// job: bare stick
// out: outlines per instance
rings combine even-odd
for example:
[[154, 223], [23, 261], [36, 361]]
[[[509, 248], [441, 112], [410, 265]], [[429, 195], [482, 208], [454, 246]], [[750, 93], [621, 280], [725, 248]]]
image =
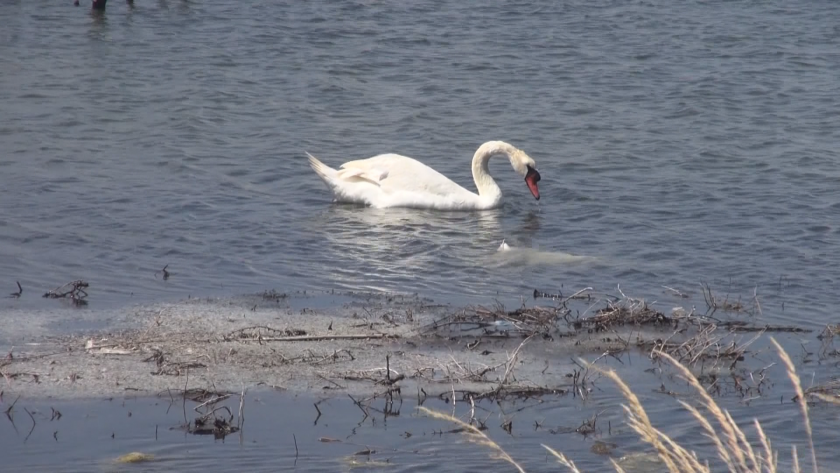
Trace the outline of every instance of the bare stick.
[[240, 396], [238, 427], [240, 436], [240, 445], [243, 440], [243, 431], [242, 431], [244, 424], [244, 417], [243, 413], [244, 401], [245, 395], [247, 390], [244, 387]]
[[68, 297], [77, 305], [85, 305], [86, 301], [83, 300], [89, 295], [84, 289], [89, 287], [88, 283], [82, 280], [77, 280], [65, 284], [45, 293], [42, 297], [47, 298], [63, 298]]
[[14, 298], [19, 298], [22, 294], [23, 292], [22, 287], [19, 282], [20, 281], [16, 281], [17, 286], [19, 290], [17, 291], [19, 292], [11, 293], [9, 297]]
[[503, 385], [507, 383], [508, 378], [513, 371], [516, 359], [521, 349], [535, 334], [534, 333], [521, 342], [508, 361], [503, 379], [501, 380], [500, 385]]
[[334, 385], [338, 388], [341, 389], [345, 389], [346, 387], [347, 386], [343, 386], [336, 382], [329, 379], [322, 375], [316, 372], [316, 376]]
[[[216, 412], [224, 410], [228, 413], [226, 422], [229, 424], [233, 421], [234, 415], [228, 407], [223, 405], [223, 406], [216, 407], [209, 412], [201, 416], [200, 419], [206, 422], [212, 416], [216, 419]], [[195, 428], [198, 429], [198, 425], [196, 425]]]
[[270, 337], [246, 338], [236, 340], [242, 342], [254, 341], [271, 342], [271, 341], [280, 342], [311, 341], [343, 340], [366, 339], [400, 338], [400, 336], [395, 334], [381, 334], [359, 334], [337, 335], [309, 336]]
[[155, 279], [159, 273], [162, 273], [162, 279], [167, 281], [170, 275], [171, 274], [167, 271], [168, 265], [168, 264], [161, 269], [163, 270], [157, 271], [155, 273]]
[[[295, 447], [295, 453], [296, 451], [295, 458], [295, 466], [298, 458], [298, 448], [295, 434], [293, 434], [293, 438]], [[316, 407], [317, 409], [317, 404]], [[320, 410], [319, 413], [320, 415]]]
[[618, 292], [622, 295], [622, 297], [626, 299], [627, 297], [620, 288], [620, 284], [617, 284], [617, 288]]
[[197, 412], [202, 408], [208, 406], [208, 405], [212, 405], [222, 401], [232, 396], [231, 394], [226, 394], [221, 396], [212, 398], [197, 406], [193, 408]]
[[593, 288], [591, 287], [587, 287], [585, 288], [580, 290], [576, 292], [562, 301], [564, 303], [575, 298], [577, 296], [578, 296], [584, 292], [593, 290]]
[[29, 432], [24, 440], [24, 444], [26, 442], [33, 432], [36, 425], [36, 422], [31, 412], [29, 412], [24, 406], [24, 411], [29, 415], [33, 423], [33, 425]]
[[21, 395], [18, 395], [11, 405], [8, 407], [4, 413], [8, 416], [10, 416], [10, 414], [17, 401], [19, 400], [20, 396]]
[[358, 401], [349, 394], [348, 395], [348, 396], [357, 406], [365, 415], [366, 418], [369, 415], [366, 409], [362, 406], [361, 401]]
[[182, 402], [184, 418], [184, 424], [188, 427], [189, 424], [187, 420], [186, 413], [186, 406], [185, 408], [187, 393], [187, 389], [189, 373], [189, 367], [187, 367], [186, 372], [186, 376], [185, 385], [183, 393], [183, 398]]
[[674, 288], [667, 286], [664, 285], [660, 286], [672, 292], [679, 297], [684, 298], [686, 298], [691, 297], [686, 294]]

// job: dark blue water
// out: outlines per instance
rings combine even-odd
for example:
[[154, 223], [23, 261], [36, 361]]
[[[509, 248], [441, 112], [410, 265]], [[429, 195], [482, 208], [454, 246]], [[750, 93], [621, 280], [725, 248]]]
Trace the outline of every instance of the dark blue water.
[[[527, 2], [477, 5], [373, 2], [253, 4], [237, 2], [137, 1], [133, 6], [114, 1], [102, 15], [68, 3], [5, 2], [1, 7], [0, 120], [0, 286], [12, 293], [17, 279], [35, 295], [68, 280], [82, 278], [91, 282], [93, 303], [105, 306], [199, 294], [226, 295], [265, 289], [337, 288], [418, 291], [428, 296], [463, 302], [501, 292], [515, 298], [527, 289], [593, 285], [607, 290], [619, 284], [640, 296], [655, 297], [663, 284], [693, 291], [705, 280], [739, 294], [763, 293], [772, 316], [828, 321], [828, 308], [840, 303], [836, 290], [840, 235], [840, 169], [837, 156], [840, 79], [840, 33], [835, 2], [817, 2], [800, 9], [783, 2], [706, 2], [675, 6], [667, 2]], [[332, 164], [385, 152], [409, 154], [472, 188], [469, 161], [478, 144], [491, 139], [507, 140], [535, 157], [543, 176], [540, 206], [505, 162], [490, 166], [505, 192], [506, 206], [492, 212], [452, 214], [333, 206], [325, 188], [307, 166], [304, 149]], [[486, 261], [504, 237], [510, 245], [598, 258], [598, 265], [524, 265], [501, 268]], [[166, 263], [174, 275], [165, 283], [153, 276]]]
[[[395, 400], [386, 416], [384, 399], [368, 401], [370, 415], [366, 415], [347, 398], [328, 399], [264, 392], [248, 392], [243, 403], [243, 430], [217, 440], [211, 435], [190, 435], [183, 430], [184, 416], [192, 423], [197, 416], [194, 402], [172, 401], [166, 393], [156, 398], [134, 398], [129, 395], [102, 400], [71, 401], [19, 400], [10, 418], [0, 417], [0, 436], [3, 440], [4, 463], [15, 471], [137, 471], [156, 472], [225, 469], [256, 471], [337, 471], [450, 472], [517, 471], [494, 455], [493, 449], [468, 441], [455, 423], [434, 419], [416, 409], [417, 399]], [[614, 471], [608, 458], [612, 457], [629, 472], [659, 471], [648, 447], [623, 424], [616, 391], [604, 383], [604, 391], [585, 404], [571, 396], [542, 401], [524, 400], [500, 403], [478, 402], [473, 416], [486, 426], [485, 434], [509, 453], [528, 472], [568, 471], [547, 454], [541, 443], [567, 454], [582, 471]], [[780, 406], [751, 407], [752, 414], [761, 419], [765, 431], [787, 431], [792, 438], [803, 432], [793, 402]], [[825, 434], [831, 435], [834, 425], [829, 416], [814, 415], [814, 430], [824, 432], [817, 441], [819, 457], [826, 472], [838, 463], [838, 454]], [[696, 429], [667, 427], [675, 441], [684, 441], [703, 458], [717, 460], [710, 440], [698, 440]], [[687, 411], [665, 412], [673, 403], [649, 402], [647, 408], [652, 418], [671, 418], [670, 423], [697, 427]], [[155, 456], [152, 462], [123, 466], [114, 460], [132, 451]], [[778, 447], [780, 471], [790, 471], [790, 452], [785, 443]], [[440, 400], [428, 399], [422, 405], [440, 413], [452, 414], [452, 408]], [[239, 425], [239, 394], [218, 406], [227, 406], [233, 413], [232, 425]], [[470, 405], [459, 405], [454, 414], [464, 422], [470, 419]], [[585, 421], [595, 418], [594, 430], [587, 435], [575, 432]], [[609, 454], [597, 454], [591, 450], [598, 442], [608, 444]], [[810, 465], [808, 453], [801, 450], [801, 464]], [[227, 411], [221, 411], [217, 417], [228, 419]], [[746, 429], [751, 440], [756, 440], [751, 429]], [[804, 439], [792, 440], [804, 448]], [[320, 417], [312, 404], [319, 402]], [[509, 420], [510, 433], [502, 425]]]

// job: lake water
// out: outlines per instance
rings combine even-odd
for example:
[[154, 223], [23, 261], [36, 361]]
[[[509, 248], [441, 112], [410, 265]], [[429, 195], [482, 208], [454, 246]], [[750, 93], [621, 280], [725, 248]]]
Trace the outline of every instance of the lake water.
[[[78, 8], [67, 2], [4, 1], [0, 10], [0, 292], [11, 293], [22, 283], [23, 298], [0, 300], [0, 322], [11, 323], [8, 309], [38, 309], [58, 305], [39, 296], [69, 279], [90, 282], [90, 308], [110, 308], [196, 296], [227, 296], [266, 290], [334, 289], [412, 292], [455, 304], [515, 301], [535, 289], [572, 291], [586, 286], [651, 299], [663, 298], [663, 284], [692, 294], [702, 310], [699, 283], [746, 298], [759, 294], [766, 323], [795, 323], [816, 328], [837, 319], [840, 250], [840, 4], [826, 0], [807, 3], [614, 1], [521, 2], [238, 2], [163, 0], [111, 1], [104, 13], [91, 13], [87, 0]], [[305, 150], [331, 165], [391, 151], [417, 158], [472, 190], [469, 160], [481, 142], [499, 139], [512, 143], [536, 159], [542, 176], [539, 205], [502, 158], [490, 166], [505, 194], [505, 206], [493, 211], [454, 213], [337, 206], [306, 162]], [[543, 256], [501, 262], [494, 253], [502, 240]], [[166, 264], [172, 275], [167, 281], [154, 274]]]
[[[102, 400], [72, 401], [20, 401], [10, 419], [3, 417], [0, 426], [4, 464], [16, 471], [42, 471], [93, 472], [142, 471], [151, 472], [227, 470], [242, 471], [324, 471], [453, 472], [516, 471], [491, 455], [491, 449], [468, 441], [456, 430], [460, 426], [418, 413], [416, 399], [395, 400], [388, 415], [382, 414], [386, 403], [381, 399], [371, 402], [368, 417], [347, 398], [328, 399], [272, 393], [247, 393], [243, 405], [243, 430], [218, 440], [211, 435], [191, 435], [182, 430], [184, 416], [191, 422], [199, 415], [193, 410], [195, 403], [172, 402], [166, 392], [156, 398], [121, 397]], [[474, 416], [488, 427], [485, 432], [529, 472], [568, 472], [548, 456], [541, 443], [569, 454], [582, 471], [613, 471], [608, 458], [612, 456], [631, 472], [668, 471], [656, 469], [638, 436], [622, 424], [615, 391], [609, 388], [590, 403], [568, 397], [542, 402], [534, 400], [477, 404]], [[753, 408], [751, 413], [761, 418], [765, 429], [799, 431], [798, 422], [791, 423], [790, 414], [796, 407], [779, 409], [778, 405]], [[671, 428], [674, 440], [688, 439], [703, 458], [715, 458], [711, 442], [696, 443], [697, 431]], [[820, 457], [825, 471], [837, 471], [826, 466], [840, 464], [840, 455], [824, 436]], [[671, 416], [672, 422], [694, 424], [688, 413], [665, 413], [670, 408], [652, 403], [648, 410], [652, 417]], [[115, 459], [133, 451], [155, 456], [152, 462], [134, 466], [118, 465]], [[814, 430], [830, 433], [836, 426], [836, 419], [821, 415], [814, 417]], [[584, 435], [574, 432], [583, 421], [597, 415], [596, 434]], [[452, 408], [437, 400], [425, 400], [423, 407], [451, 415]], [[234, 425], [238, 424], [239, 394], [225, 404], [232, 412]], [[790, 471], [789, 450], [781, 446], [780, 471]], [[455, 413], [465, 421], [469, 418], [470, 405], [460, 405]], [[606, 443], [611, 455], [593, 453], [595, 442]], [[508, 420], [512, 422], [509, 434], [501, 424]], [[227, 418], [227, 410], [217, 416]], [[806, 453], [802, 462], [808, 465]]]

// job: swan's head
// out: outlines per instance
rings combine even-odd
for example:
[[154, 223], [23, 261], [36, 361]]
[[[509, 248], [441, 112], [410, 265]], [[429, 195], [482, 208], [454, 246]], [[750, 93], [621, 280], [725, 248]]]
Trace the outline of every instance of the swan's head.
[[541, 180], [540, 174], [537, 170], [535, 161], [522, 150], [516, 149], [511, 155], [510, 157], [514, 170], [524, 177], [526, 183], [533, 196], [538, 200], [540, 199], [540, 195], [537, 183]]
[[[525, 178], [526, 184], [533, 195], [537, 200], [541, 199], [537, 183], [540, 181], [541, 177], [537, 169], [535, 161], [523, 151], [503, 141], [488, 141], [480, 146], [476, 152], [473, 159], [473, 173], [476, 178], [476, 183], [480, 185], [478, 176], [484, 176], [488, 173], [487, 162], [490, 157], [494, 155], [505, 155], [509, 157], [512, 166], [515, 171]], [[497, 186], [495, 191], [498, 192]]]

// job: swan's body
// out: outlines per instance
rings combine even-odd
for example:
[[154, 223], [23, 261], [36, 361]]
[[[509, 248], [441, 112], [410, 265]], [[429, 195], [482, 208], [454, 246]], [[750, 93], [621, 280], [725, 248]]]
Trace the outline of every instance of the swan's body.
[[472, 171], [478, 193], [469, 191], [430, 167], [414, 159], [395, 154], [385, 154], [366, 159], [346, 162], [337, 170], [329, 167], [308, 153], [310, 165], [333, 193], [337, 202], [359, 203], [379, 208], [394, 207], [409, 207], [445, 210], [471, 210], [496, 208], [502, 203], [502, 192], [488, 172], [488, 160], [494, 155], [506, 155], [517, 172], [525, 177], [526, 182], [535, 198], [540, 199], [537, 183], [540, 179], [534, 160], [520, 150], [502, 141], [489, 141], [479, 147], [472, 160]]

